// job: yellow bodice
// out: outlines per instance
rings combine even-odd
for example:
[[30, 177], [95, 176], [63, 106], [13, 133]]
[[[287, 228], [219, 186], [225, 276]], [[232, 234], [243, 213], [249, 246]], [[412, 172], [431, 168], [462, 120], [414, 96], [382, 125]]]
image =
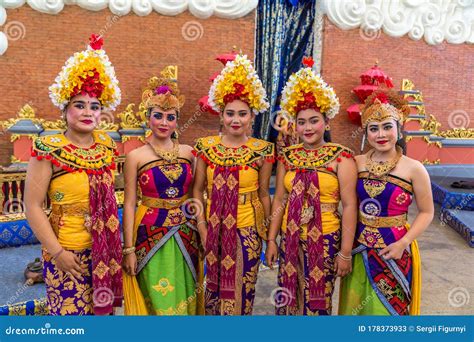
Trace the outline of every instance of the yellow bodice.
[[[208, 165], [206, 172], [207, 178], [207, 191], [208, 195], [207, 206], [207, 218], [209, 218], [210, 207], [211, 203], [211, 195], [215, 170], [219, 167], [235, 167], [239, 169], [239, 202], [237, 212], [237, 227], [240, 228], [256, 225], [256, 215], [263, 215], [260, 211], [261, 204], [255, 203], [258, 200], [256, 192], [259, 188], [259, 168], [256, 161], [262, 160], [273, 161], [274, 153], [274, 145], [263, 140], [251, 138], [242, 146], [237, 148], [230, 148], [223, 145], [219, 136], [212, 136], [199, 139], [195, 146], [195, 151], [205, 160]], [[251, 196], [243, 195], [254, 192]]]
[[[239, 194], [249, 193], [250, 192], [257, 191], [259, 188], [259, 175], [258, 171], [252, 168], [246, 169], [239, 170]], [[239, 202], [237, 212], [237, 227], [241, 228], [255, 225], [255, 215], [253, 206], [251, 201], [246, 201], [242, 204]], [[211, 194], [213, 184], [213, 180], [215, 168], [213, 169], [209, 167], [207, 169], [207, 178], [208, 182], [207, 187], [207, 193]], [[209, 214], [211, 202], [210, 198], [208, 198], [207, 203], [207, 218], [209, 218]]]
[[[327, 204], [333, 204], [338, 205], [340, 200], [339, 183], [336, 175], [332, 173], [323, 171], [316, 171], [318, 172], [320, 196], [320, 201], [322, 205]], [[340, 219], [338, 211], [321, 211], [323, 234], [328, 234], [340, 229]], [[289, 171], [285, 174], [284, 183], [285, 187], [289, 194], [291, 192], [295, 175], [295, 171]], [[282, 223], [282, 231], [286, 233], [286, 227], [288, 211], [288, 202], [287, 204]], [[306, 241], [307, 225], [301, 225], [301, 238]]]
[[[85, 172], [65, 173], [51, 180], [48, 192], [48, 196], [53, 207], [50, 217], [51, 224], [60, 244], [67, 249], [76, 250], [80, 250], [91, 247], [92, 243], [91, 235], [85, 225], [87, 216], [89, 213], [89, 181], [88, 176]], [[59, 220], [63, 220], [61, 226], [59, 226]]]
[[[286, 169], [286, 173], [284, 179], [284, 185], [289, 195], [292, 191], [294, 178], [297, 172], [317, 172], [319, 183], [319, 193], [320, 197], [322, 226], [323, 234], [328, 234], [338, 230], [341, 223], [340, 214], [336, 209], [340, 201], [340, 191], [338, 178], [330, 164], [334, 161], [340, 162], [344, 158], [352, 158], [353, 152], [349, 149], [341, 145], [332, 143], [327, 143], [317, 149], [310, 150], [305, 149], [302, 144], [296, 145], [283, 149], [280, 159], [284, 164]], [[288, 201], [282, 223], [282, 232], [286, 232], [286, 228], [289, 202]], [[301, 226], [300, 237], [306, 241], [307, 233], [307, 224]]]
[[70, 142], [63, 133], [42, 136], [34, 140], [32, 148], [32, 156], [40, 160], [45, 159], [50, 160], [53, 166], [61, 170], [54, 173], [50, 182], [48, 193], [52, 208], [49, 219], [60, 244], [66, 249], [79, 250], [92, 247], [92, 239], [88, 228], [90, 223], [89, 192], [89, 179], [88, 174], [100, 174], [115, 169], [114, 156], [117, 155], [115, 143], [106, 132], [95, 130], [92, 134], [94, 141], [93, 145], [88, 148], [77, 147]]

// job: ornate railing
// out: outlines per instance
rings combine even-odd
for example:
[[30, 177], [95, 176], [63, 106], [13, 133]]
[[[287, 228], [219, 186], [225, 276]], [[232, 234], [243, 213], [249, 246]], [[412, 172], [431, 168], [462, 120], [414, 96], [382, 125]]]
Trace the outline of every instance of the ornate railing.
[[[20, 220], [25, 218], [24, 193], [26, 174], [26, 169], [18, 170], [19, 169], [11, 171], [6, 170], [0, 171], [0, 201], [1, 207], [0, 218], [0, 222]], [[123, 206], [123, 169], [125, 158], [124, 156], [119, 156], [116, 160], [117, 167], [116, 174], [116, 198], [119, 206]], [[48, 213], [50, 209], [50, 204], [48, 198], [45, 199], [43, 207]]]

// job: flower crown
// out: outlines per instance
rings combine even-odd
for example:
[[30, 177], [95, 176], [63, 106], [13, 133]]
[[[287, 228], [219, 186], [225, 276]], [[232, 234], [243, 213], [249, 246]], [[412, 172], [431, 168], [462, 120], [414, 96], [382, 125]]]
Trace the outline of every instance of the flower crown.
[[266, 92], [256, 72], [247, 56], [238, 54], [233, 61], [229, 61], [221, 72], [214, 80], [209, 92], [209, 103], [214, 110], [218, 112], [222, 112], [226, 104], [238, 99], [248, 104], [252, 111], [256, 114], [264, 112], [269, 109], [269, 104], [266, 98]]
[[115, 73], [115, 71], [108, 57], [102, 48], [103, 42], [103, 38], [93, 33], [90, 38], [90, 43], [86, 50], [76, 53], [67, 60], [61, 71], [56, 78], [54, 83], [49, 88], [49, 95], [54, 105], [58, 107], [62, 110], [66, 107], [72, 97], [80, 94], [95, 97], [99, 100], [104, 110], [115, 110], [120, 103], [121, 99], [121, 93]]
[[408, 101], [396, 92], [392, 90], [382, 88], [375, 91], [366, 99], [364, 107], [361, 113], [361, 117], [362, 127], [365, 128], [369, 122], [381, 122], [391, 118], [401, 123], [403, 123], [405, 119], [410, 113], [410, 108], [408, 104]]
[[282, 92], [281, 109], [292, 118], [296, 118], [297, 113], [302, 110], [312, 108], [318, 110], [328, 118], [332, 119], [338, 114], [340, 106], [339, 101], [332, 87], [326, 84], [320, 76], [315, 73], [312, 69], [314, 62], [312, 58], [305, 57], [303, 60], [304, 67], [297, 72], [291, 75]]

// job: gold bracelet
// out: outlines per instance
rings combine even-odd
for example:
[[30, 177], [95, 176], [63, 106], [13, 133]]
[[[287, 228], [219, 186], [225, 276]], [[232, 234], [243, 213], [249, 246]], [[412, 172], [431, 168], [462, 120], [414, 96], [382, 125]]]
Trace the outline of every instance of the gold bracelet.
[[206, 220], [202, 220], [196, 223], [198, 224], [195, 225], [199, 226], [199, 224], [204, 223], [205, 223], [207, 227], [207, 221]]
[[352, 260], [352, 255], [348, 256], [350, 257], [345, 256], [340, 252], [339, 251], [336, 255], [340, 257], [342, 257], [340, 258], [346, 261], [348, 261]]
[[127, 255], [134, 253], [136, 249], [133, 245], [132, 247], [124, 248], [122, 250], [122, 255], [126, 256]]
[[61, 251], [59, 251], [53, 255], [52, 255], [51, 259], [54, 260], [60, 255], [64, 252], [64, 248], [62, 246], [60, 250]]

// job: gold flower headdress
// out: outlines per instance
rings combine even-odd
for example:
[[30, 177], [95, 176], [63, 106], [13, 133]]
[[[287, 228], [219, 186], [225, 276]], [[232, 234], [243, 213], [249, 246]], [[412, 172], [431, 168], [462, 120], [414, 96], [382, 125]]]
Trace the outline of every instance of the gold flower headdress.
[[302, 110], [310, 108], [317, 109], [329, 119], [333, 118], [338, 114], [340, 105], [337, 97], [332, 87], [325, 83], [323, 79], [311, 69], [314, 63], [313, 59], [306, 56], [303, 60], [304, 67], [297, 72], [291, 75], [282, 92], [281, 108], [283, 112], [291, 118], [296, 118], [297, 113]]
[[269, 109], [269, 104], [266, 98], [266, 92], [256, 72], [247, 56], [238, 54], [233, 61], [229, 61], [221, 72], [214, 80], [209, 92], [209, 103], [216, 112], [222, 112], [226, 104], [238, 99], [247, 103], [255, 115], [256, 114], [264, 112]]
[[375, 91], [366, 99], [364, 107], [361, 113], [361, 117], [362, 127], [365, 128], [369, 122], [381, 122], [391, 118], [401, 123], [403, 123], [410, 112], [410, 108], [408, 104], [408, 101], [396, 92], [392, 90], [382, 88]]
[[120, 104], [121, 98], [121, 93], [115, 73], [115, 71], [108, 57], [102, 48], [103, 42], [103, 38], [93, 33], [90, 38], [90, 43], [86, 50], [76, 53], [67, 60], [61, 71], [56, 78], [54, 83], [49, 88], [49, 95], [54, 105], [58, 107], [62, 110], [66, 107], [72, 97], [81, 94], [87, 94], [92, 97], [96, 97], [100, 102], [104, 110], [114, 110]]

